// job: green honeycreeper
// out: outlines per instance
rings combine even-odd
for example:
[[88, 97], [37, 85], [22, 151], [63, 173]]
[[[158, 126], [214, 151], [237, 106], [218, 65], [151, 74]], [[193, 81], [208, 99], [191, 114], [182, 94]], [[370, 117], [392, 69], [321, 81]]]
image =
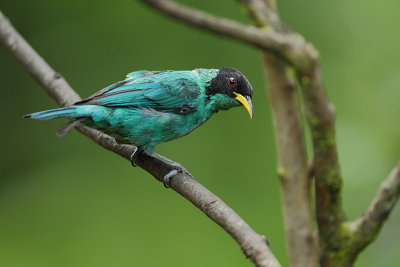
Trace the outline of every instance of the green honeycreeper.
[[[102, 131], [114, 137], [118, 143], [133, 144], [143, 152], [150, 154], [164, 161], [173, 162], [153, 152], [155, 145], [186, 135], [202, 124], [214, 114], [220, 110], [225, 110], [242, 104], [248, 111], [252, 119], [253, 114], [252, 99], [253, 90], [251, 85], [244, 75], [234, 68], [222, 68], [218, 69], [197, 69], [190, 71], [137, 71], [128, 74], [125, 80], [113, 84], [103, 89], [83, 100], [76, 102], [73, 106], [43, 111], [30, 114], [23, 116], [35, 119], [44, 120], [67, 117], [74, 119], [57, 132], [61, 136], [66, 134], [79, 123]], [[136, 149], [131, 158], [134, 165], [133, 159]]]

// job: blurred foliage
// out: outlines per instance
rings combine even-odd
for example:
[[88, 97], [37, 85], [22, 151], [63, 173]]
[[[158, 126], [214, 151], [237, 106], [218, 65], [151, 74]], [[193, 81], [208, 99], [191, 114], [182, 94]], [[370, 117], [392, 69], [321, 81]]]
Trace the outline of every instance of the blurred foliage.
[[[56, 107], [55, 103], [4, 49], [0, 49], [0, 74], [2, 97], [1, 113], [3, 149], [0, 168], [0, 266], [252, 266], [232, 239], [198, 210], [171, 190], [167, 190], [143, 170], [131, 167], [127, 161], [103, 149], [75, 131], [60, 140], [53, 132], [67, 120], [42, 122], [22, 119], [23, 114]], [[265, 92], [262, 67], [257, 50], [244, 44], [190, 28], [158, 14], [137, 2], [129, 0], [107, 1], [1, 0], [0, 7], [20, 32], [43, 57], [68, 80], [72, 87], [83, 97], [121, 79], [129, 72], [142, 69], [150, 70], [234, 67], [242, 71], [253, 84], [255, 116], [251, 122], [243, 107], [217, 114], [203, 126], [185, 138], [158, 146], [158, 152], [183, 164], [203, 184], [223, 199], [257, 231], [268, 236], [272, 249], [283, 265], [287, 266], [278, 182], [276, 175], [275, 145], [269, 106]], [[347, 214], [352, 219], [360, 215], [369, 203], [380, 183], [398, 160], [400, 144], [399, 105], [400, 63], [400, 36], [398, 32], [400, 2], [393, 0], [378, 5], [375, 1], [293, 1], [283, 0], [279, 2], [282, 17], [291, 27], [300, 32], [319, 49], [328, 95], [337, 108], [337, 126], [340, 160], [344, 174], [344, 201]], [[397, 206], [377, 240], [359, 258], [356, 266], [393, 266], [399, 262], [400, 210]], [[239, 4], [234, 1], [186, 1], [181, 2], [221, 15], [250, 23]]]

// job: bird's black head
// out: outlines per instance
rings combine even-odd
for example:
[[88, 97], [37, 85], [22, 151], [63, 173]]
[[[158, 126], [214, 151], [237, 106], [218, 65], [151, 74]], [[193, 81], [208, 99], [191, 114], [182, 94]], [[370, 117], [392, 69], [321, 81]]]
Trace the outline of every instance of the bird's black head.
[[233, 68], [220, 68], [217, 76], [212, 79], [209, 86], [206, 87], [206, 94], [208, 95], [223, 94], [235, 99], [241, 103], [248, 111], [251, 117], [253, 116], [252, 97], [253, 93], [253, 89], [251, 85], [245, 76], [239, 71]]

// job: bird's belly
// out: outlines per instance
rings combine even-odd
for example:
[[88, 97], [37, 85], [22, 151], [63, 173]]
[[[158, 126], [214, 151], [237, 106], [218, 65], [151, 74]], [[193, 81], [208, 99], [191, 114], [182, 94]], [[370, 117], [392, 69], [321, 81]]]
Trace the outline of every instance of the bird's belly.
[[93, 116], [91, 121], [85, 122], [89, 126], [101, 130], [115, 137], [118, 142], [132, 144], [138, 146], [143, 146], [151, 149], [157, 144], [181, 137], [189, 133], [207, 120], [208, 118], [194, 114], [188, 114], [182, 115], [178, 114], [161, 112], [151, 109], [116, 108], [116, 109], [107, 108], [101, 115], [97, 114]]

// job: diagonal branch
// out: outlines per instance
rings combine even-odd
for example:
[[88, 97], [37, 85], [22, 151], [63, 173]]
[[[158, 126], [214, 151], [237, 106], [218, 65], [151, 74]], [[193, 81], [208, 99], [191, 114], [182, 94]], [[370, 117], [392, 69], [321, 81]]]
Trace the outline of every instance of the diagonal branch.
[[[275, 267], [280, 265], [270, 250], [264, 237], [258, 234], [229, 207], [219, 198], [196, 181], [189, 175], [182, 173], [178, 173], [173, 178], [170, 183], [171, 188], [191, 202], [225, 230], [236, 240], [243, 250], [247, 257], [251, 258], [254, 263], [258, 266], [262, 266]], [[76, 93], [62, 77], [61, 75], [56, 72], [42, 59], [13, 27], [5, 16], [0, 12], [0, 40], [10, 53], [14, 55], [23, 66], [61, 106], [70, 105], [80, 99]], [[95, 130], [79, 125], [78, 130], [103, 147], [120, 155], [129, 160], [134, 148], [133, 146], [121, 145], [115, 142], [114, 138]], [[158, 181], [163, 181], [163, 177], [173, 169], [173, 167], [153, 157], [142, 154], [139, 154], [137, 161], [138, 165], [155, 177]]]
[[387, 218], [394, 207], [400, 195], [400, 160], [389, 175], [382, 183], [376, 195], [363, 215], [352, 223], [354, 225], [350, 228], [354, 229], [354, 234], [351, 241], [355, 251], [355, 255], [373, 241], [374, 241]]

